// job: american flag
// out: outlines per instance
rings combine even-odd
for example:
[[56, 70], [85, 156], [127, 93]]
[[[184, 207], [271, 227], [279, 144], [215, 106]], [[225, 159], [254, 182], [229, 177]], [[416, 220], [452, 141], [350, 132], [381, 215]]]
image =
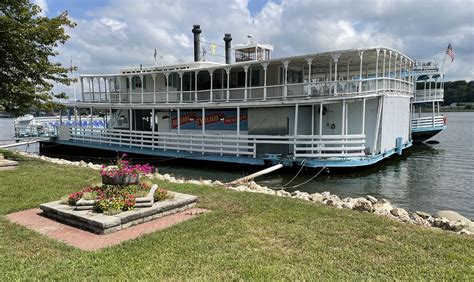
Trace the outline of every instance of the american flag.
[[447, 48], [446, 54], [451, 57], [452, 60], [451, 61], [455, 60], [454, 59], [455, 54], [454, 49], [453, 49], [451, 44], [449, 43], [448, 47]]

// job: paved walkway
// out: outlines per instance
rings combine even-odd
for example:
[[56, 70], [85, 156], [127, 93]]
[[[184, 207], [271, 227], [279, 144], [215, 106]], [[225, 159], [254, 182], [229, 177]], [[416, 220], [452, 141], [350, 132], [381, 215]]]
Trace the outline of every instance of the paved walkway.
[[19, 224], [37, 232], [83, 250], [92, 251], [98, 250], [110, 246], [119, 244], [124, 241], [137, 238], [142, 235], [150, 233], [167, 228], [184, 221], [194, 218], [203, 213], [208, 212], [208, 210], [197, 208], [193, 208], [144, 223], [136, 225], [126, 229], [118, 231], [114, 233], [103, 235], [96, 234], [54, 221], [41, 215], [41, 210], [36, 208], [10, 214], [5, 216], [9, 221]]

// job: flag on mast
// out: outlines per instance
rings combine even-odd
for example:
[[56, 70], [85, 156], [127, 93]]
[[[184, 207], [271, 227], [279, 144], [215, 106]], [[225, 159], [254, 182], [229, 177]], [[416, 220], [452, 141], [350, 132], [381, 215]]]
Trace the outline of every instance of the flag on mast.
[[455, 53], [453, 48], [450, 42], [447, 48], [446, 54], [451, 57], [451, 62], [453, 62], [454, 61]]
[[155, 66], [156, 66], [157, 52], [156, 47], [154, 51], [154, 56]]

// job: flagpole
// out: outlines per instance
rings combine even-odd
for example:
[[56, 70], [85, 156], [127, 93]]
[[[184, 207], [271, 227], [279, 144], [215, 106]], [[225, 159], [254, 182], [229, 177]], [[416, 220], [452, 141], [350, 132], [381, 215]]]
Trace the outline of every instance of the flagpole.
[[447, 52], [446, 50], [442, 65], [441, 70], [443, 73], [444, 69], [445, 61], [447, 56]]

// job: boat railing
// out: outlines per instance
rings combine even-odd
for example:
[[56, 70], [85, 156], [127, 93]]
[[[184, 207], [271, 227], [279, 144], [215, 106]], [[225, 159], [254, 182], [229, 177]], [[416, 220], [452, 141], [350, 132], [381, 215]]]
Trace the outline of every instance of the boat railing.
[[418, 90], [415, 90], [415, 94], [414, 99], [415, 102], [426, 102], [439, 101], [443, 101], [444, 99], [444, 89], [422, 89]]
[[262, 145], [286, 145], [292, 158], [338, 158], [343, 159], [347, 158], [362, 157], [366, 155], [365, 134], [339, 135], [298, 135], [294, 136], [266, 135], [206, 134], [165, 132], [136, 131], [100, 128], [91, 128], [68, 126], [62, 126], [59, 131], [58, 140], [99, 144], [103, 146], [114, 146], [178, 152], [187, 152], [193, 154], [203, 154], [252, 157], [263, 156], [265, 152]]
[[415, 129], [425, 128], [440, 127], [445, 125], [445, 117], [443, 116], [429, 116], [431, 117], [426, 117], [412, 118], [411, 125], [412, 125], [412, 129], [417, 130]]
[[328, 97], [350, 95], [364, 95], [385, 92], [398, 93], [413, 96], [413, 85], [409, 80], [387, 77], [369, 78], [335, 81], [315, 81], [299, 83], [293, 83], [274, 85], [215, 89], [183, 91], [174, 91], [142, 92], [136, 91], [132, 93], [128, 92], [83, 92], [83, 102], [104, 103], [138, 104], [161, 103], [182, 103], [197, 102], [201, 103], [214, 102], [238, 102], [251, 100], [264, 101], [274, 99], [289, 99], [315, 97]]

